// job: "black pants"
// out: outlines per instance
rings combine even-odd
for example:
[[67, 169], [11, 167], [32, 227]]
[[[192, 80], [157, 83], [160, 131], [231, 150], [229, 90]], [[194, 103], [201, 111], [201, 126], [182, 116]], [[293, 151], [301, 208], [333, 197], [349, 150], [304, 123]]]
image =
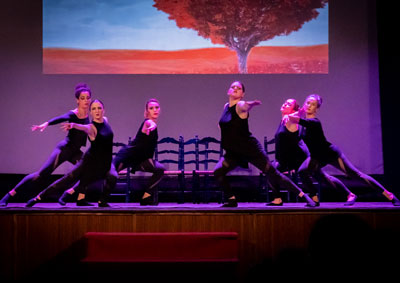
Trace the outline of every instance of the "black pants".
[[[150, 158], [145, 160], [138, 165], [134, 166], [133, 171], [141, 171], [153, 173], [149, 180], [147, 185], [144, 191], [150, 194], [154, 194], [154, 190], [156, 189], [156, 186], [164, 175], [165, 169], [163, 165], [156, 161]], [[117, 180], [118, 176], [118, 172], [126, 168], [128, 163], [124, 163], [121, 159], [116, 159], [119, 161], [114, 161], [109, 172], [107, 174], [105, 187], [104, 187], [102, 199], [106, 200], [110, 194], [114, 190]]]
[[[260, 152], [256, 158], [247, 160], [261, 171], [266, 174], [267, 181], [271, 188], [279, 191], [279, 187], [284, 187], [294, 192], [299, 193], [303, 191], [296, 185], [292, 181], [277, 170], [272, 164], [264, 152]], [[223, 157], [219, 161], [215, 167], [214, 171], [214, 175], [223, 188], [226, 197], [229, 198], [234, 196], [229, 182], [227, 176], [228, 173], [237, 167], [238, 167], [240, 162], [237, 160], [232, 159]]]
[[[309, 192], [311, 196], [316, 195], [317, 191], [311, 180], [311, 176], [316, 172], [320, 171], [324, 166], [329, 164], [340, 170], [348, 176], [352, 178], [360, 181], [366, 184], [372, 188], [382, 193], [386, 190], [384, 187], [374, 179], [368, 175], [360, 171], [348, 160], [344, 154], [334, 147], [331, 147], [331, 150], [336, 151], [338, 158], [330, 160], [327, 164], [321, 164], [321, 162], [311, 157], [307, 158], [300, 167], [298, 172], [301, 179], [307, 192]], [[340, 180], [323, 172], [318, 181], [343, 190], [348, 194], [352, 193]]]
[[64, 191], [74, 185], [74, 190], [78, 193], [85, 194], [88, 186], [93, 183], [99, 180], [105, 179], [107, 174], [109, 171], [110, 165], [103, 164], [102, 162], [97, 162], [83, 158], [70, 172], [66, 174], [61, 178], [57, 180], [50, 185], [39, 194], [40, 198], [46, 198], [48, 194], [57, 192]]
[[64, 145], [65, 146], [59, 146], [55, 148], [55, 149], [48, 159], [44, 164], [39, 171], [30, 174], [24, 177], [13, 189], [17, 192], [24, 186], [29, 184], [33, 184], [37, 186], [43, 186], [44, 181], [48, 179], [58, 166], [67, 161], [73, 164], [75, 164], [81, 159], [83, 154], [81, 150], [79, 149]]

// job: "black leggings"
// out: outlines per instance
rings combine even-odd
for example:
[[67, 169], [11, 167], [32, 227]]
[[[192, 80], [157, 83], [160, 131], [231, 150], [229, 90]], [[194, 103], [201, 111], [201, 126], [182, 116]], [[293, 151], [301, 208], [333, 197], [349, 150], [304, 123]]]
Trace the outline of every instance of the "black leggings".
[[[248, 161], [264, 173], [266, 174], [268, 185], [274, 190], [279, 191], [279, 187], [284, 187], [290, 190], [299, 194], [303, 191], [297, 186], [288, 178], [278, 171], [272, 164], [268, 158], [264, 153], [260, 152], [259, 156], [257, 158], [251, 159]], [[215, 167], [214, 171], [214, 175], [223, 188], [226, 198], [230, 198], [234, 196], [234, 195], [227, 177], [227, 174], [234, 169], [239, 166], [239, 161], [222, 157], [219, 161]]]
[[81, 150], [67, 146], [60, 146], [55, 148], [55, 149], [48, 159], [39, 171], [30, 174], [24, 177], [13, 189], [16, 193], [24, 186], [30, 184], [34, 184], [39, 187], [39, 186], [43, 186], [45, 180], [49, 178], [50, 176], [55, 170], [58, 167], [63, 163], [67, 161], [73, 164], [75, 164], [81, 159], [83, 154]]
[[[326, 165], [322, 165], [318, 160], [308, 157], [303, 163], [300, 167], [298, 172], [306, 190], [313, 196], [317, 194], [317, 190], [313, 184], [311, 177], [314, 176], [318, 181], [329, 185], [335, 188], [339, 188], [343, 190], [348, 194], [351, 194], [351, 191], [338, 179], [323, 172], [323, 174], [314, 175], [314, 172], [319, 172]], [[327, 163], [340, 170], [348, 176], [352, 178], [360, 181], [366, 184], [372, 188], [382, 193], [387, 190], [383, 186], [374, 179], [368, 175], [358, 170], [339, 150], [335, 149], [337, 152], [339, 157], [335, 160], [331, 160], [331, 161]]]
[[74, 185], [74, 190], [78, 193], [85, 194], [88, 186], [93, 183], [99, 180], [106, 178], [106, 175], [109, 170], [105, 170], [104, 168], [97, 168], [96, 163], [88, 161], [84, 158], [68, 173], [59, 179], [54, 182], [41, 192], [39, 194], [39, 198], [46, 198], [50, 193], [64, 191]]
[[[153, 194], [156, 186], [164, 175], [165, 169], [163, 165], [156, 161], [150, 158], [145, 160], [138, 165], [133, 168], [134, 171], [141, 171], [153, 173], [149, 180], [147, 185], [145, 188], [145, 193]], [[117, 181], [118, 176], [118, 172], [128, 167], [126, 163], [120, 162], [113, 162], [110, 170], [107, 174], [105, 187], [104, 187], [102, 199], [106, 199], [114, 189]]]

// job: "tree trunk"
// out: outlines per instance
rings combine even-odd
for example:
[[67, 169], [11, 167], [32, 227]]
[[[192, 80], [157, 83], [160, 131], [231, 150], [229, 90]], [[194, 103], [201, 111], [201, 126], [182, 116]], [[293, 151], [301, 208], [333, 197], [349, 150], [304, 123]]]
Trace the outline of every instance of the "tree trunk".
[[248, 49], [236, 49], [236, 51], [238, 59], [238, 65], [239, 73], [243, 74], [247, 74], [248, 70], [247, 69], [247, 60], [249, 53], [249, 51], [252, 49], [250, 48]]

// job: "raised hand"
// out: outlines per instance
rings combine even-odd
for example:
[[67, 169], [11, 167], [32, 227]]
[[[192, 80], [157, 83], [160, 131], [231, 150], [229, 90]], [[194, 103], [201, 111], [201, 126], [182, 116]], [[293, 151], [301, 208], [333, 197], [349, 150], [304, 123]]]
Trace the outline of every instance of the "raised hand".
[[60, 127], [63, 131], [68, 131], [72, 129], [73, 127], [73, 123], [62, 123]]
[[48, 122], [46, 122], [40, 125], [32, 125], [31, 130], [34, 131], [40, 130], [40, 132], [42, 132], [47, 128], [48, 124]]

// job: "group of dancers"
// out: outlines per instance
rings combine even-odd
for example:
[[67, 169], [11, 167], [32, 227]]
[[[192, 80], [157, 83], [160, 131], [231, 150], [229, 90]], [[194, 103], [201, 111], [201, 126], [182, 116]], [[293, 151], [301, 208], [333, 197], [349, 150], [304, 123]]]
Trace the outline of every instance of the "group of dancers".
[[[228, 99], [219, 122], [221, 133], [221, 144], [225, 153], [214, 168], [214, 176], [223, 188], [226, 199], [222, 207], [238, 207], [238, 201], [231, 187], [227, 174], [238, 166], [247, 168], [249, 162], [266, 174], [268, 184], [272, 188], [274, 197], [268, 206], [280, 206], [284, 204], [279, 192], [282, 187], [292, 191], [305, 200], [306, 206], [313, 207], [319, 206], [320, 202], [313, 179], [330, 186], [344, 190], [347, 196], [346, 205], [353, 205], [358, 197], [338, 179], [321, 170], [328, 164], [337, 168], [350, 177], [361, 181], [381, 193], [396, 206], [400, 206], [400, 201], [373, 178], [355, 168], [338, 147], [327, 141], [317, 114], [322, 104], [322, 98], [316, 94], [309, 95], [301, 109], [295, 99], [286, 99], [281, 108], [282, 118], [275, 135], [276, 145], [276, 163], [272, 163], [259, 142], [250, 132], [248, 121], [250, 109], [262, 103], [258, 100], [244, 101], [245, 87], [241, 81], [234, 81], [227, 90]], [[62, 206], [75, 197], [76, 206], [94, 206], [86, 200], [86, 187], [99, 180], [104, 180], [104, 186], [98, 202], [98, 207], [109, 207], [108, 199], [116, 184], [119, 172], [128, 167], [135, 171], [152, 172], [139, 205], [157, 205], [155, 198], [156, 186], [163, 177], [165, 168], [153, 158], [158, 139], [157, 123], [160, 113], [160, 104], [154, 97], [145, 103], [144, 120], [141, 124], [134, 139], [113, 157], [113, 131], [105, 115], [104, 103], [97, 99], [93, 99], [90, 87], [83, 83], [75, 87], [76, 108], [61, 116], [52, 119], [40, 125], [32, 125], [32, 131], [43, 131], [50, 125], [62, 123], [62, 129], [69, 132], [64, 140], [60, 142], [40, 170], [25, 177], [0, 200], [0, 206], [6, 206], [22, 188], [31, 185], [41, 187], [58, 166], [67, 161], [74, 164], [73, 168], [62, 177], [51, 184], [27, 202], [26, 207], [31, 207], [47, 198], [50, 193], [64, 191], [58, 201]], [[303, 184], [303, 190], [283, 173], [296, 170]], [[83, 154], [80, 148], [86, 145], [87, 138], [90, 142], [90, 148]]]

